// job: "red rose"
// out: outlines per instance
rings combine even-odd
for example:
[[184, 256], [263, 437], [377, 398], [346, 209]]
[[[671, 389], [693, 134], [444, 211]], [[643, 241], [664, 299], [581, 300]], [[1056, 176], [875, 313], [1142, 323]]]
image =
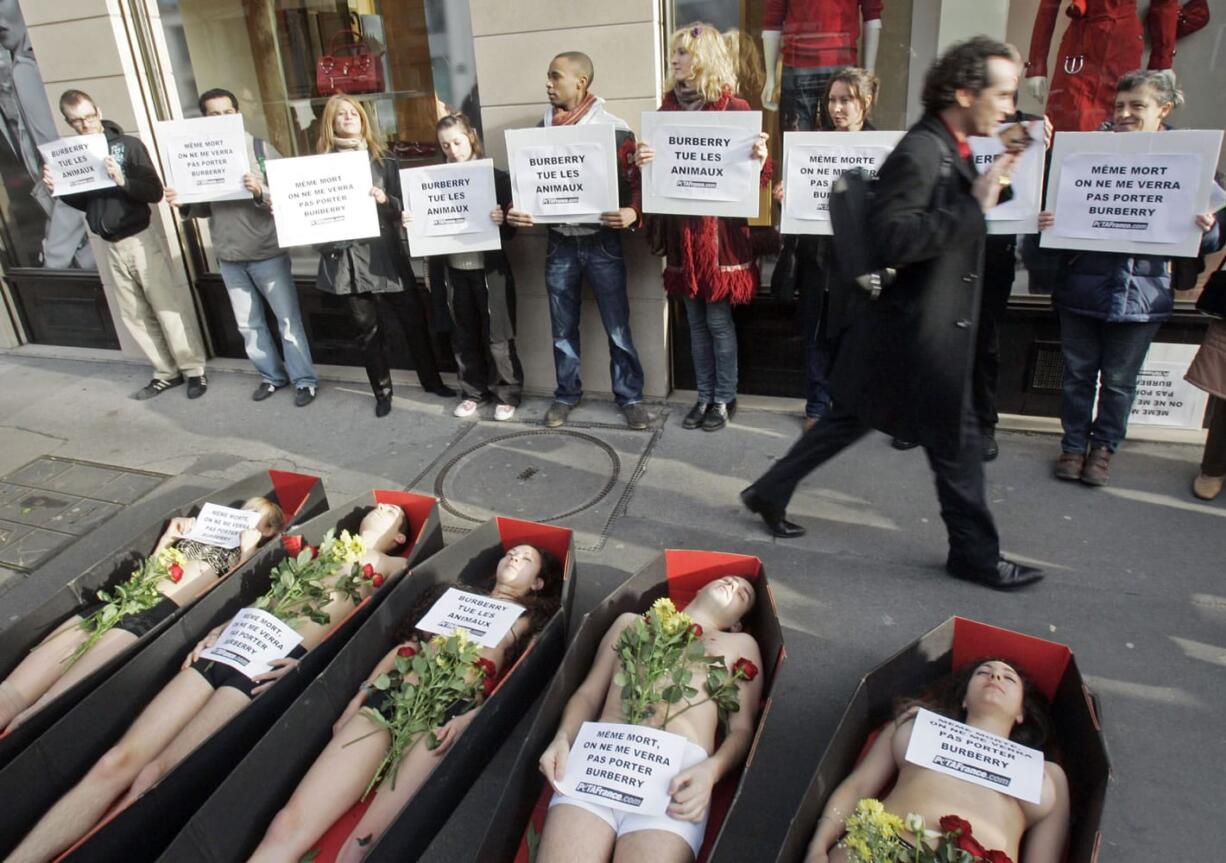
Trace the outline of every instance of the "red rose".
[[281, 540], [283, 547], [288, 554], [296, 557], [302, 550], [304, 541], [302, 535], [282, 535]]
[[484, 697], [488, 698], [491, 696], [497, 685], [495, 678], [491, 676], [488, 676], [483, 679], [482, 684]]
[[1014, 863], [1009, 856], [1002, 851], [996, 849], [987, 851], [983, 858], [985, 863]]
[[758, 667], [751, 661], [743, 657], [735, 661], [732, 670], [734, 675], [739, 673], [745, 680], [750, 681], [756, 678], [759, 672]]
[[475, 664], [481, 671], [484, 677], [489, 678], [493, 678], [497, 671], [495, 664], [489, 658], [482, 657], [477, 659]]
[[401, 657], [410, 658], [416, 655], [417, 651], [412, 645], [403, 645], [397, 651], [397, 655]]
[[959, 836], [956, 841], [957, 847], [962, 850], [970, 853], [977, 859], [982, 859], [987, 853], [983, 846], [972, 836], [968, 833]]
[[379, 573], [375, 573], [371, 580], [372, 584], [375, 589], [379, 588], [383, 585], [385, 580], [383, 575]]
[[953, 833], [962, 836], [972, 836], [972, 830], [971, 825], [965, 820], [955, 815], [946, 815], [941, 818], [939, 822], [940, 829], [945, 833]]
[[365, 578], [370, 579], [374, 577], [375, 571], [372, 564], [366, 563], [362, 568], [362, 573]]
[[691, 633], [695, 639], [701, 638], [703, 634], [703, 628], [698, 623], [693, 623], [690, 628]]
[[182, 567], [177, 563], [172, 563], [168, 569], [169, 577], [172, 582], [177, 583], [182, 579], [184, 572]]
[[312, 559], [317, 558], [319, 554], [319, 550], [317, 546], [306, 546], [310, 549]]

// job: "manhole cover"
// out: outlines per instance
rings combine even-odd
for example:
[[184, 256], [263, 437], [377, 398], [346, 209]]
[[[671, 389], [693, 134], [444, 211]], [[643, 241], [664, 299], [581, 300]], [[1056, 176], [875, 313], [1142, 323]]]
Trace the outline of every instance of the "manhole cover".
[[444, 508], [455, 516], [474, 522], [482, 522], [497, 514], [543, 522], [557, 521], [595, 506], [613, 491], [619, 477], [621, 462], [614, 448], [594, 436], [567, 430], [533, 430], [503, 435], [478, 444], [460, 453], [442, 466], [434, 480], [434, 491]]

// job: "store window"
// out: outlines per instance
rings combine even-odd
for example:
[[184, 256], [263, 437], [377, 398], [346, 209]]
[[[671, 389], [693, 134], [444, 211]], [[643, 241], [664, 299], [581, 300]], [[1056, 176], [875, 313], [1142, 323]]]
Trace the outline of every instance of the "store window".
[[[323, 107], [332, 94], [343, 91], [362, 103], [388, 150], [405, 167], [439, 161], [433, 126], [440, 114], [460, 109], [480, 124], [473, 46], [467, 3], [434, 0], [159, 0], [161, 21], [175, 77], [174, 86], [185, 117], [199, 116], [197, 94], [218, 86], [236, 93], [247, 129], [287, 156], [314, 154]], [[295, 272], [313, 275], [317, 256], [309, 249], [294, 250]]]
[[60, 138], [20, 6], [15, 0], [0, 0], [0, 193], [0, 257], [6, 271], [20, 269], [75, 270], [93, 271], [97, 268], [87, 239], [83, 213], [52, 197], [41, 181], [41, 158], [36, 147]]

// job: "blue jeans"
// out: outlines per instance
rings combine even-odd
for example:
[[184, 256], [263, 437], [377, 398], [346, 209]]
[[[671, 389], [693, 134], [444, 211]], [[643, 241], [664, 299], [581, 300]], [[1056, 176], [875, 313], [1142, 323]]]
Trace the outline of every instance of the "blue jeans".
[[581, 283], [585, 274], [594, 295], [608, 339], [612, 388], [617, 404], [624, 407], [641, 401], [644, 382], [643, 370], [631, 337], [625, 268], [620, 237], [614, 230], [602, 228], [595, 234], [583, 236], [566, 236], [556, 231], [549, 231], [545, 279], [550, 311], [556, 379], [555, 401], [574, 406], [582, 397], [580, 374], [580, 315], [582, 300]]
[[[1064, 433], [1062, 445], [1063, 452], [1084, 453], [1091, 447], [1105, 447], [1114, 453], [1125, 436], [1129, 415], [1135, 395], [1137, 376], [1150, 344], [1162, 323], [1111, 323], [1087, 316], [1061, 311], [1060, 316], [1062, 353], [1065, 364], [1060, 415]], [[1101, 380], [1095, 412], [1095, 390], [1101, 374]]]
[[[253, 261], [220, 261], [220, 272], [228, 293], [239, 331], [243, 338], [245, 351], [265, 382], [280, 387], [292, 382], [297, 387], [315, 387], [318, 383], [305, 333], [288, 255], [282, 254], [268, 259]], [[267, 322], [261, 297], [266, 301], [276, 317], [280, 333], [284, 363], [278, 354]]]
[[798, 68], [785, 65], [782, 72], [779, 111], [781, 131], [810, 131], [829, 127], [825, 101], [825, 92], [833, 75], [844, 67], [826, 67]]
[[805, 417], [819, 420], [831, 411], [832, 399], [829, 383], [829, 376], [832, 369], [839, 341], [817, 334], [808, 342], [805, 349], [806, 369], [806, 394]]
[[728, 404], [735, 400], [738, 374], [737, 339], [730, 301], [726, 299], [714, 303], [685, 296], [684, 300], [689, 328], [693, 361], [699, 401]]

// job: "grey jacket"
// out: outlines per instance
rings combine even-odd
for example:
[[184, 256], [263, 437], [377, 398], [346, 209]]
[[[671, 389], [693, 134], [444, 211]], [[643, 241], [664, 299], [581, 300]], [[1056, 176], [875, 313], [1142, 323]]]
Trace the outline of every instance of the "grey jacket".
[[[285, 254], [278, 244], [268, 197], [266, 193], [260, 199], [210, 202], [187, 205], [178, 208], [182, 218], [207, 218], [215, 252], [219, 259], [230, 262], [260, 261]], [[254, 137], [247, 132], [247, 154], [252, 173], [267, 187], [267, 179], [257, 157]], [[279, 158], [280, 154], [269, 143], [264, 142], [265, 160]]]

